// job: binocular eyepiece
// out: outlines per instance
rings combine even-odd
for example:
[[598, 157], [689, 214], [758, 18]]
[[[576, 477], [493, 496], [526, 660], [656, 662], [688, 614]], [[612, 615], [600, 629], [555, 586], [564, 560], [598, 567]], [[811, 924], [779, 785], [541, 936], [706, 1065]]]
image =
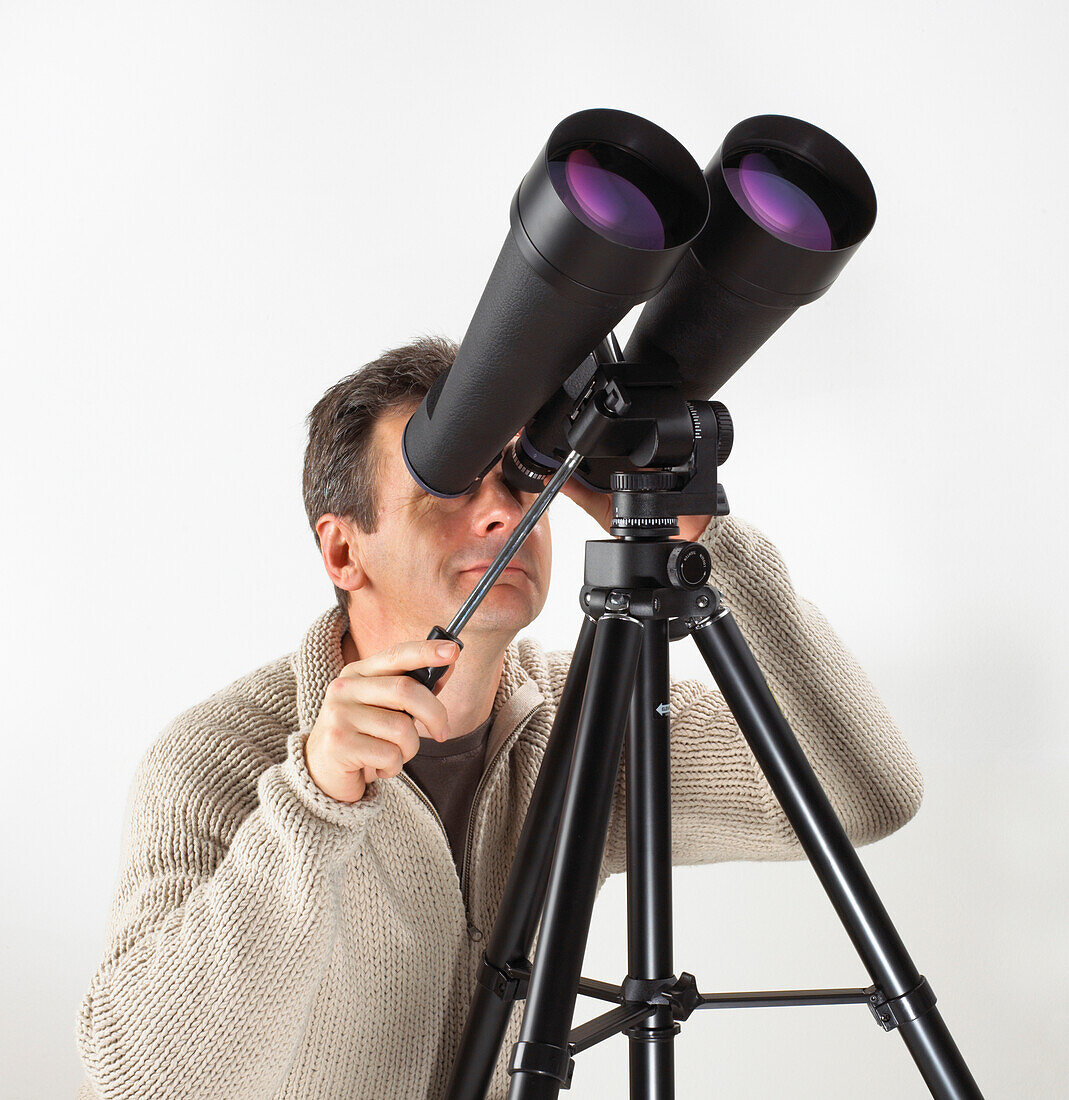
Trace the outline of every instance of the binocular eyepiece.
[[[764, 115], [744, 120], [730, 131], [703, 173], [682, 144], [655, 124], [627, 112], [596, 108], [574, 114], [560, 122], [515, 192], [510, 213], [511, 228], [453, 363], [438, 379], [404, 429], [403, 454], [410, 473], [425, 490], [442, 498], [464, 495], [497, 461], [506, 445], [523, 428], [515, 450], [521, 466], [549, 472], [567, 453], [567, 416], [583, 376], [581, 368], [632, 307], [646, 302], [623, 353], [624, 362], [681, 377], [683, 397], [698, 401], [710, 398], [797, 308], [823, 294], [875, 223], [876, 199], [870, 180], [857, 159], [836, 139], [813, 125], [786, 116]], [[607, 489], [603, 476], [581, 466], [577, 475], [594, 487]]]

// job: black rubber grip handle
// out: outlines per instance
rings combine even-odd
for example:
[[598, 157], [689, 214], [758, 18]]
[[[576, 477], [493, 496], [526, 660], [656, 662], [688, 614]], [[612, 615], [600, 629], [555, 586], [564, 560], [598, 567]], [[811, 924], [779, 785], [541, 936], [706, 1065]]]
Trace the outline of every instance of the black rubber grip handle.
[[[430, 666], [408, 671], [404, 673], [435, 692], [438, 682], [449, 669], [449, 664], [439, 666]], [[441, 640], [454, 642], [462, 650], [463, 644], [458, 637], [444, 628], [435, 625], [428, 636], [428, 640], [434, 641]]]

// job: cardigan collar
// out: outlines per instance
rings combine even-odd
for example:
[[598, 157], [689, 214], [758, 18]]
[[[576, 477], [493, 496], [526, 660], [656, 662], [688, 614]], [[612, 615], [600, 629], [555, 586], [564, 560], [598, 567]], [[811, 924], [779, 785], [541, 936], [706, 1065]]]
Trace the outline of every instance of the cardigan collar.
[[[342, 651], [342, 639], [349, 626], [347, 615], [336, 605], [315, 619], [292, 658], [296, 682], [296, 702], [300, 729], [311, 729], [322, 706], [328, 684], [339, 675], [345, 663]], [[494, 718], [488, 740], [486, 760], [490, 760], [519, 722], [544, 700], [544, 695], [533, 678], [523, 666], [516, 643], [512, 642], [506, 647], [501, 677], [492, 710]]]

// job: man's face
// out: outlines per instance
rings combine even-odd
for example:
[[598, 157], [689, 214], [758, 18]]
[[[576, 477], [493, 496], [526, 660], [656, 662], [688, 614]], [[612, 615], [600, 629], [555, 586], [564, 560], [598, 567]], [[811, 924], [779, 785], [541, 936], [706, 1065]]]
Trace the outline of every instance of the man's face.
[[[374, 444], [379, 460], [377, 531], [359, 534], [360, 557], [369, 584], [356, 595], [362, 608], [381, 617], [380, 624], [405, 637], [423, 638], [433, 624], [446, 625], [475, 586], [536, 496], [512, 491], [502, 479], [500, 463], [484, 477], [474, 493], [451, 500], [438, 499], [417, 486], [404, 464], [400, 440], [411, 409], [380, 419], [375, 426]], [[551, 546], [548, 516], [542, 517], [473, 615], [463, 633], [469, 637], [479, 634], [500, 636], [502, 647], [538, 615], [545, 603], [550, 576]]]

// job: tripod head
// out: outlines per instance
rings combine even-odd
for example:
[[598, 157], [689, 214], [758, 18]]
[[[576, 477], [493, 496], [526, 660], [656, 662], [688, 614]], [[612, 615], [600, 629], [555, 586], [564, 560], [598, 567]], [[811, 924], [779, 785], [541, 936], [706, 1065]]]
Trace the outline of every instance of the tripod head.
[[590, 488], [613, 493], [612, 536], [628, 539], [649, 539], [679, 534], [679, 515], [723, 515], [730, 512], [725, 492], [718, 482], [718, 468], [728, 459], [734, 439], [731, 417], [723, 402], [685, 399], [683, 379], [676, 365], [665, 357], [655, 365], [619, 361], [615, 338], [604, 342], [560, 392], [505, 451], [502, 470], [506, 479], [516, 490], [541, 492], [545, 479], [571, 451], [585, 456], [573, 475]]
[[717, 470], [730, 454], [734, 434], [728, 409], [720, 402], [685, 400], [678, 372], [665, 365], [655, 372], [640, 364], [613, 362], [598, 365], [584, 399], [578, 404], [566, 438], [575, 451], [585, 446], [594, 477], [609, 477], [613, 502], [612, 539], [587, 542], [584, 584], [579, 597], [585, 613], [597, 615], [612, 610], [632, 612], [647, 618], [667, 620], [669, 637], [682, 637], [717, 610], [715, 594], [706, 588], [712, 566], [707, 549], [696, 543], [677, 540], [679, 515], [726, 515], [730, 509]]

